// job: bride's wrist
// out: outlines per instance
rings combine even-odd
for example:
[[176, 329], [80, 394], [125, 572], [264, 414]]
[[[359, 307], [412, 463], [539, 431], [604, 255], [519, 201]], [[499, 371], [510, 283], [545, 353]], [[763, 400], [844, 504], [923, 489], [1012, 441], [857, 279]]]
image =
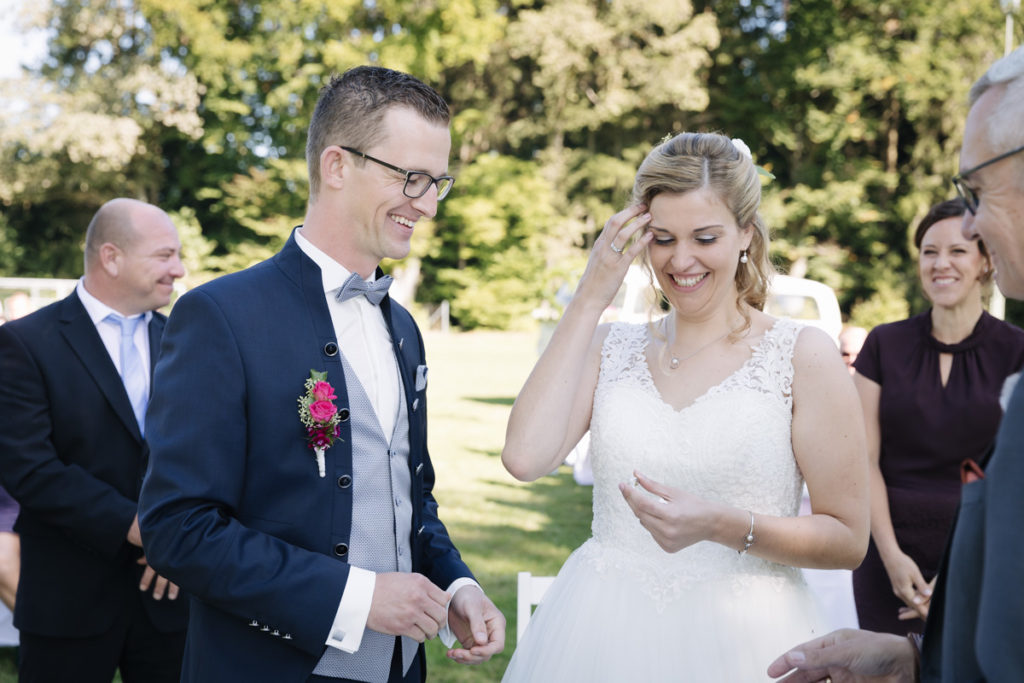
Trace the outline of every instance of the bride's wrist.
[[[747, 538], [750, 534], [751, 518], [752, 513], [743, 509], [728, 507], [721, 510], [711, 539], [725, 546], [738, 551], [743, 551]], [[751, 542], [747, 547], [748, 552], [755, 542]], [[754, 534], [756, 540], [756, 520]]]

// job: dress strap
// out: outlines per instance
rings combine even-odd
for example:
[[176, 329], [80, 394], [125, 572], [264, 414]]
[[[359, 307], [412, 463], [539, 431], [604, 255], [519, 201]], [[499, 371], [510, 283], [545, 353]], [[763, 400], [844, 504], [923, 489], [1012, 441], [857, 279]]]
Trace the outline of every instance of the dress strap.
[[644, 323], [634, 324], [615, 321], [611, 326], [602, 346], [602, 354], [599, 383], [617, 382], [622, 380], [641, 381], [647, 373], [642, 372], [646, 366], [645, 351], [648, 340], [648, 325]]

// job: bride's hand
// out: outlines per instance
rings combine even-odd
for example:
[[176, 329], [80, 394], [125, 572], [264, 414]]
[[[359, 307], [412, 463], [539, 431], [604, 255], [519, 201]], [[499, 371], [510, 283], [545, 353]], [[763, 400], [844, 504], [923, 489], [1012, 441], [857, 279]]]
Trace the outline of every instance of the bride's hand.
[[648, 530], [660, 547], [671, 554], [696, 543], [711, 537], [711, 523], [709, 513], [709, 502], [684, 491], [663, 485], [648, 478], [638, 472], [634, 472], [636, 484], [619, 483], [619, 489], [628, 504], [644, 528]]
[[[610, 304], [624, 279], [629, 266], [652, 239], [652, 233], [644, 230], [651, 220], [646, 205], [633, 205], [613, 215], [607, 222], [595, 242], [585, 270], [577, 287], [575, 298], [590, 298], [602, 309]], [[632, 239], [639, 231], [643, 232], [636, 240]]]

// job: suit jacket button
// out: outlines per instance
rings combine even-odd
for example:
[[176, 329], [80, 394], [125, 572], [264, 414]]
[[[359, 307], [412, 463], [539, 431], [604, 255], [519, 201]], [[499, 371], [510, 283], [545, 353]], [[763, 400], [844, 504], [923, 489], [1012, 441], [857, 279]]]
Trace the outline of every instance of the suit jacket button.
[[417, 398], [413, 401], [412, 405], [412, 409], [414, 412], [418, 409], [419, 399]]
[[270, 630], [269, 626], [265, 625], [264, 625], [259, 629], [263, 632], [269, 632]]
[[259, 627], [260, 625], [257, 620], [254, 619], [249, 622], [249, 624], [250, 626], [255, 627]]
[[343, 475], [338, 478], [338, 484], [340, 488], [345, 489], [351, 486], [352, 477], [348, 475]]
[[423, 532], [425, 528], [425, 525], [421, 525], [417, 531], [417, 535], [421, 535]]
[[337, 413], [340, 421], [344, 422], [348, 420], [350, 416], [350, 411], [346, 408], [340, 408]]
[[347, 555], [348, 551], [348, 545], [344, 543], [338, 543], [334, 548], [334, 552], [336, 556], [343, 557]]
[[332, 357], [338, 354], [338, 346], [333, 342], [328, 342], [324, 347], [324, 352], [327, 356]]
[[418, 475], [420, 474], [423, 468], [423, 463], [421, 462], [416, 466], [415, 470], [415, 474]]
[[270, 634], [276, 637], [280, 637], [280, 631], [276, 629], [274, 629]]
[[292, 640], [293, 637], [292, 636], [290, 633], [286, 633], [281, 637], [285, 640]]

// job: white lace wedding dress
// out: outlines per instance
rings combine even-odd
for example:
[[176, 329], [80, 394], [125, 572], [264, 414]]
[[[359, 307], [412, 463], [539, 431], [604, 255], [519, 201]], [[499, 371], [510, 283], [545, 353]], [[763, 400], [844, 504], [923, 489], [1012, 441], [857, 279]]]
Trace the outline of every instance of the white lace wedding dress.
[[647, 325], [614, 324], [605, 341], [591, 424], [591, 455], [594, 473], [592, 537], [571, 555], [535, 613], [503, 678], [507, 683], [573, 681], [742, 683], [769, 680], [765, 672], [771, 661], [792, 646], [820, 635], [818, 611], [799, 569], [769, 562], [712, 542], [702, 542], [671, 555], [660, 548], [635, 517], [616, 486], [631, 480], [634, 468], [657, 481], [756, 513], [795, 517], [800, 504], [802, 481], [791, 446], [793, 352], [800, 325], [779, 319], [752, 351], [752, 357], [738, 370], [679, 412], [663, 401], [655, 385], [644, 353], [650, 338]]

